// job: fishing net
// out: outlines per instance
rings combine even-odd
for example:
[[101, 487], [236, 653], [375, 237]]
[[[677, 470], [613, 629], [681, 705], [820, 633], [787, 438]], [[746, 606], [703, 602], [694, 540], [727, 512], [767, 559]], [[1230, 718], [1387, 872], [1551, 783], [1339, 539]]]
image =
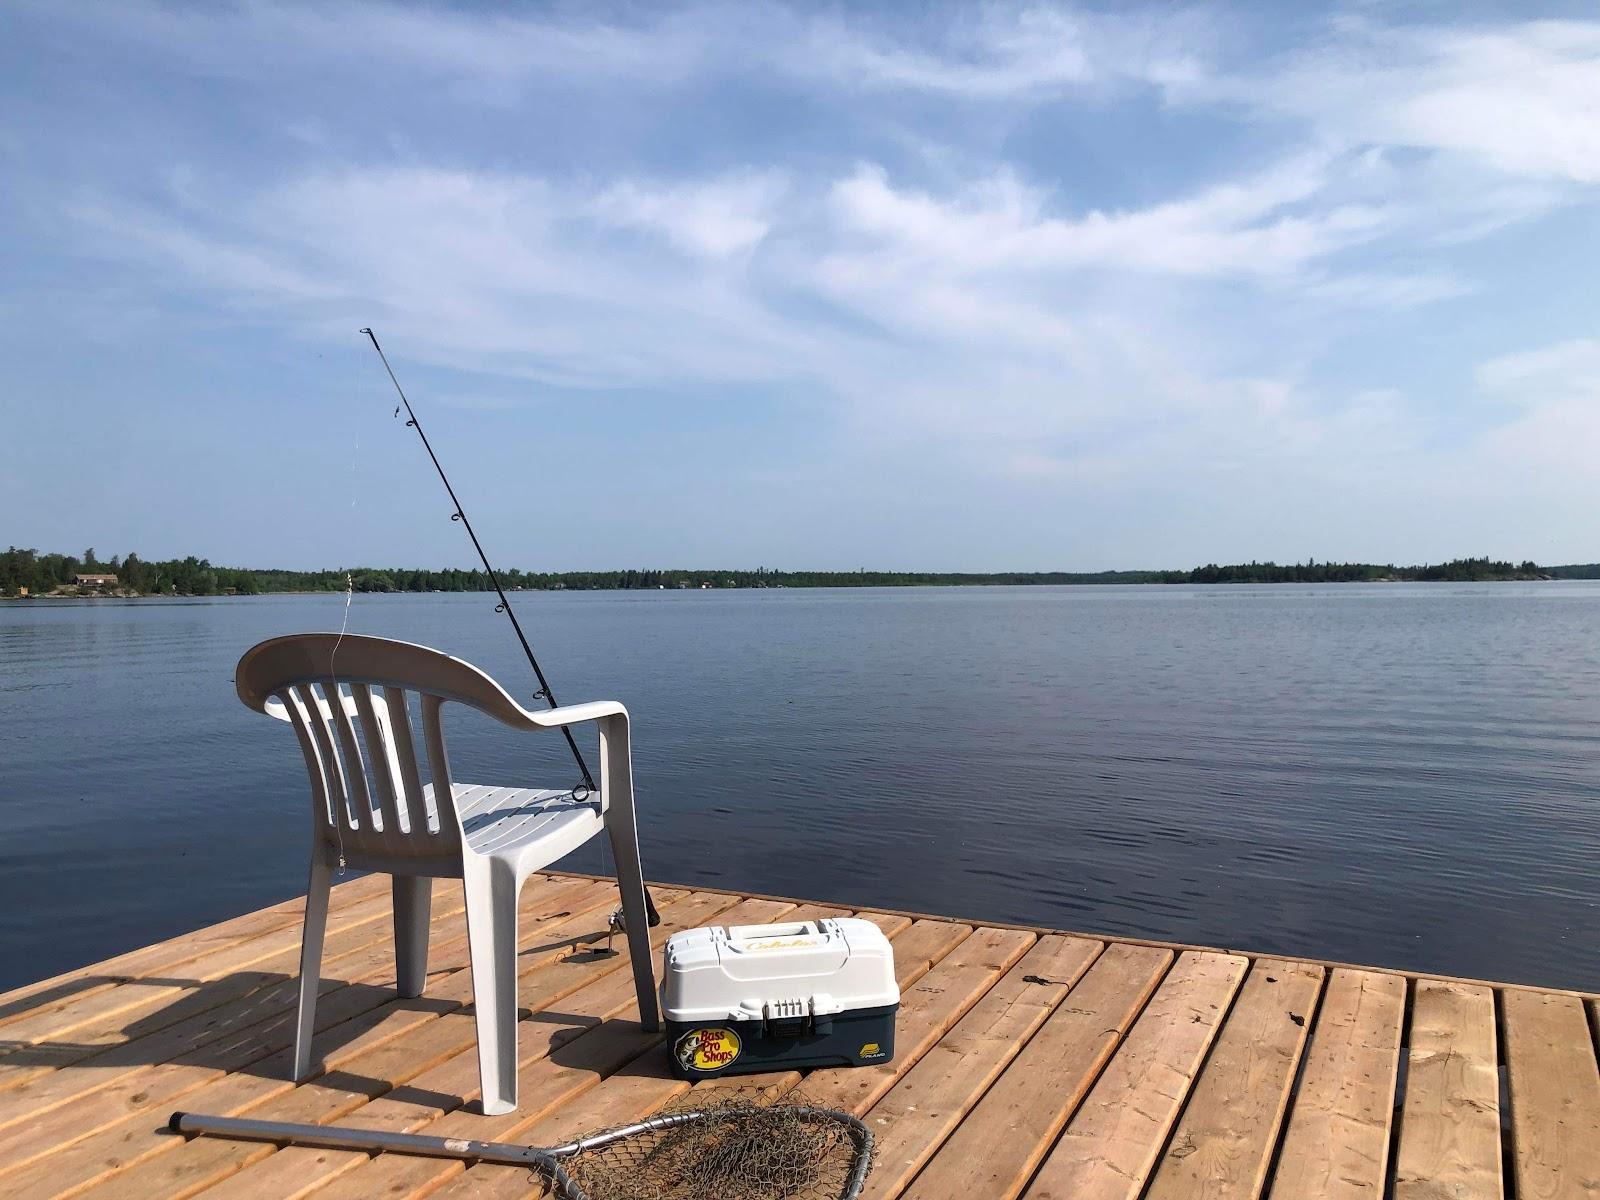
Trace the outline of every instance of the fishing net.
[[477, 1140], [174, 1112], [168, 1123], [172, 1132], [269, 1141], [279, 1144], [420, 1154], [530, 1168], [558, 1200], [857, 1200], [871, 1164], [873, 1137], [863, 1122], [846, 1112], [801, 1104], [769, 1104], [763, 1091], [700, 1087], [648, 1119], [585, 1136], [566, 1145], [547, 1148]]
[[711, 1098], [691, 1092], [675, 1105], [648, 1120], [584, 1138], [551, 1151], [570, 1183], [563, 1200], [851, 1200], [859, 1194], [871, 1161], [872, 1135], [858, 1119], [843, 1112], [802, 1105], [763, 1105], [738, 1092]]

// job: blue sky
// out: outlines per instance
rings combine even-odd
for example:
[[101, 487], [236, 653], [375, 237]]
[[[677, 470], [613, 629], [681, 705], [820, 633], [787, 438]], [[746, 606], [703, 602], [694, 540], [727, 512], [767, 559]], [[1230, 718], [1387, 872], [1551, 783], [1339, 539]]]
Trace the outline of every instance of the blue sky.
[[377, 329], [492, 553], [507, 565], [549, 569], [687, 564], [958, 569], [1099, 569], [1306, 556], [1414, 562], [1479, 552], [1556, 562], [1600, 560], [1600, 211], [1600, 22], [1591, 6], [1381, 5], [796, 7], [762, 3], [673, 7], [87, 3], [13, 1], [0, 16], [0, 354], [3, 539], [22, 545], [262, 565], [467, 564], [466, 546], [358, 328]]

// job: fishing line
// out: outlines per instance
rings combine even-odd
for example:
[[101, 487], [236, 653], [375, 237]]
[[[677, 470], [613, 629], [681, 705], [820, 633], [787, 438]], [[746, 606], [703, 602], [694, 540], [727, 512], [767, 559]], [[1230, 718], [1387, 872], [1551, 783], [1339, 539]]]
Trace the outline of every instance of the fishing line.
[[[343, 614], [340, 629], [330, 653], [329, 675], [332, 682], [333, 694], [329, 704], [343, 705], [342, 689], [336, 673], [336, 656], [348, 629], [353, 599], [353, 573], [347, 570]], [[352, 429], [352, 452], [349, 474], [351, 493], [350, 505], [353, 514], [357, 506], [360, 492], [359, 461], [360, 442], [359, 438], [360, 424], [358, 415]], [[341, 875], [345, 872], [347, 865], [340, 821], [334, 818], [333, 823], [337, 852], [337, 874]], [[357, 400], [357, 415], [362, 409], [365, 372], [360, 371], [358, 363], [356, 384]], [[348, 793], [345, 802], [346, 818], [350, 816]], [[330, 719], [337, 724], [339, 717], [330, 711]]]
[[[342, 691], [335, 669], [335, 662], [338, 651], [347, 630], [353, 596], [353, 576], [348, 570], [346, 574], [347, 580], [343, 618], [339, 633], [331, 650], [329, 672], [332, 682], [333, 694], [329, 703], [343, 705]], [[337, 863], [337, 873], [342, 875], [346, 869], [346, 859], [339, 820], [335, 819], [333, 823], [338, 854]], [[338, 717], [330, 712], [330, 718], [337, 723]], [[347, 795], [345, 808], [347, 817], [349, 808]]]

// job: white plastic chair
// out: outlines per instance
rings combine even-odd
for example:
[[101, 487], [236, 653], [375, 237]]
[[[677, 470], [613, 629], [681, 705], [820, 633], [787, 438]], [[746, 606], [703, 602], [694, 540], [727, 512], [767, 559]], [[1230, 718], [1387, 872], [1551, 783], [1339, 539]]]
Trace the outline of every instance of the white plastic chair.
[[[375, 637], [316, 633], [273, 638], [246, 651], [236, 670], [236, 688], [244, 704], [293, 725], [306, 761], [313, 802], [313, 838], [300, 970], [299, 1001], [293, 1076], [298, 1082], [310, 1074], [314, 1015], [331, 878], [338, 865], [391, 873], [398, 993], [409, 998], [420, 995], [426, 979], [432, 878], [463, 879], [484, 1113], [512, 1112], [517, 1102], [517, 903], [525, 878], [605, 830], [614, 851], [642, 1026], [654, 1032], [659, 1022], [633, 802], [628, 716], [622, 704], [608, 700], [538, 711], [522, 709], [496, 682], [472, 665], [428, 647]], [[520, 730], [543, 730], [592, 721], [599, 725], [599, 794], [579, 800], [569, 791], [503, 788], [457, 782], [451, 776], [440, 711], [447, 701], [465, 704]], [[423, 784], [407, 693], [418, 694], [429, 784]]]

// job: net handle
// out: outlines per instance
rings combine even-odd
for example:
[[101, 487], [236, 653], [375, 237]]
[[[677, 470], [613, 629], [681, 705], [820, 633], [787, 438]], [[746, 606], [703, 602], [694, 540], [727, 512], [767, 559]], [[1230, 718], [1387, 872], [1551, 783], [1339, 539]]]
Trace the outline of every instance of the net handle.
[[589, 1200], [551, 1154], [542, 1148], [472, 1139], [448, 1138], [377, 1130], [227, 1117], [178, 1111], [170, 1116], [167, 1127], [177, 1134], [202, 1134], [237, 1139], [324, 1148], [393, 1152], [526, 1167], [543, 1175], [551, 1182], [561, 1200]]

